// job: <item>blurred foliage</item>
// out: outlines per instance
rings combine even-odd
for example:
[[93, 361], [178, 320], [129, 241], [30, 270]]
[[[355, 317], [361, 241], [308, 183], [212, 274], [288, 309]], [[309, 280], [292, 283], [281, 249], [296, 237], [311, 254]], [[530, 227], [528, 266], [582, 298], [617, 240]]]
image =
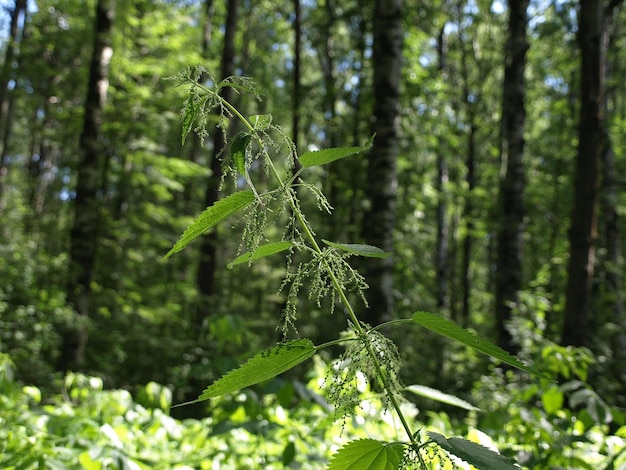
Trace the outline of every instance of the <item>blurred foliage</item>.
[[[361, 405], [355, 408], [354, 415], [332, 427], [333, 413], [327, 401], [329, 367], [317, 357], [309, 371], [307, 383], [279, 378], [245, 391], [206, 402], [208, 417], [201, 419], [176, 419], [171, 416], [172, 394], [168, 387], [152, 382], [138, 390], [135, 399], [126, 389], [104, 390], [101, 378], [72, 373], [64, 378], [60, 394], [48, 394], [34, 386], [23, 385], [15, 380], [13, 365], [8, 355], [0, 355], [0, 440], [3, 444], [0, 459], [1, 468], [150, 469], [274, 469], [285, 468], [322, 469], [337, 449], [349, 441], [361, 438], [394, 440], [400, 430], [390, 414], [381, 412], [383, 404], [363, 379], [360, 384]], [[570, 468], [618, 469], [626, 465], [626, 429], [624, 413], [608, 406], [582, 381], [558, 385], [551, 383], [529, 385], [495, 373], [476, 384], [473, 395], [477, 403], [489, 403], [480, 411], [471, 411], [462, 420], [454, 420], [445, 412], [427, 412], [421, 415], [419, 409], [407, 402], [403, 406], [421, 430], [451, 435], [461, 435], [472, 441], [518, 458], [527, 469]], [[547, 351], [547, 365], [555, 360]], [[431, 468], [444, 468], [433, 461]], [[457, 468], [470, 468], [457, 461]]]

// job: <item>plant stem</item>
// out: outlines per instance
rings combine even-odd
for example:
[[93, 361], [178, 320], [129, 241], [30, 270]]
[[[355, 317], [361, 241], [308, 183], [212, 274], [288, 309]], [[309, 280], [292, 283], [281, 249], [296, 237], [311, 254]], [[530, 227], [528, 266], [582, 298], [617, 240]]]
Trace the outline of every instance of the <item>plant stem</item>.
[[[376, 371], [378, 381], [385, 391], [392, 406], [397, 414], [406, 433], [410, 440], [413, 449], [418, 449], [419, 445], [402, 411], [394, 390], [391, 387], [386, 373], [383, 369], [379, 360], [369, 341], [366, 340], [367, 332], [363, 327], [345, 293], [344, 289], [326, 260], [322, 258], [322, 262], [334, 289], [345, 309], [348, 317], [357, 335], [363, 343]], [[322, 251], [309, 224], [303, 216], [292, 191], [285, 187], [285, 183], [282, 178], [265, 148], [263, 140], [254, 127], [232, 104], [224, 100], [220, 96], [210, 89], [202, 87], [208, 92], [213, 94], [235, 117], [241, 121], [250, 132], [256, 141], [271, 171], [280, 187], [288, 194], [288, 201], [293, 213], [302, 229], [305, 237], [310, 243], [316, 255], [322, 255]]]

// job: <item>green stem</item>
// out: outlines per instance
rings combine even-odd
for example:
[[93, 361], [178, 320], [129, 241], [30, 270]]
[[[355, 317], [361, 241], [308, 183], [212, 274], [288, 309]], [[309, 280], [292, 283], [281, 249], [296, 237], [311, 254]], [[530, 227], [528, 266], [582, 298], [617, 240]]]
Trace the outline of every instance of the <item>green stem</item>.
[[[231, 104], [223, 99], [213, 91], [203, 87], [208, 92], [213, 93], [220, 101], [236, 118], [240, 120], [253, 136], [262, 152], [271, 171], [280, 187], [284, 189], [288, 197], [288, 202], [296, 218], [304, 233], [305, 238], [309, 241], [315, 253], [321, 255], [322, 251], [309, 224], [302, 215], [293, 193], [286, 188], [282, 178], [265, 148], [262, 138], [247, 119]], [[404, 429], [410, 440], [412, 446], [415, 450], [419, 446], [403, 413], [395, 393], [391, 388], [387, 376], [382, 367], [378, 358], [369, 341], [362, 339], [363, 343], [374, 366], [379, 384], [384, 388], [393, 407], [399, 418]], [[367, 333], [361, 324], [352, 306], [345, 293], [344, 289], [326, 260], [322, 259], [323, 265], [331, 281], [333, 288], [346, 309], [348, 317], [359, 338], [366, 338]]]

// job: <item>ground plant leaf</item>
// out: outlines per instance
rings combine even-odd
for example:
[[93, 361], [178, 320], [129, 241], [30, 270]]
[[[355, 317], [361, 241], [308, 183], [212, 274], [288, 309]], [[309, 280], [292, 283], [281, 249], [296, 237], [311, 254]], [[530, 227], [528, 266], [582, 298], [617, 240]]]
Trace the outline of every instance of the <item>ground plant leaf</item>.
[[253, 192], [249, 190], [244, 190], [232, 194], [218, 201], [213, 205], [204, 210], [187, 228], [176, 243], [165, 256], [167, 258], [176, 253], [184, 249], [189, 243], [220, 222], [232, 214], [244, 208], [254, 201], [255, 197]]
[[371, 439], [360, 439], [349, 443], [342, 448], [334, 455], [329, 464], [326, 470], [394, 470], [398, 468], [403, 457], [403, 445], [399, 443], [387, 443]]
[[463, 439], [454, 437], [448, 438], [435, 432], [428, 432], [430, 438], [441, 447], [450, 453], [481, 470], [520, 470], [520, 467], [511, 459], [487, 448], [479, 444]]
[[239, 132], [233, 139], [230, 148], [230, 154], [233, 161], [237, 170], [240, 174], [245, 176], [246, 173], [245, 156], [246, 149], [249, 144], [251, 139], [251, 135], [247, 133]]
[[364, 146], [362, 147], [345, 147], [331, 148], [307, 152], [300, 156], [299, 159], [300, 164], [304, 167], [310, 167], [323, 165], [361, 152], [368, 149], [370, 147]]
[[283, 241], [281, 242], [270, 243], [260, 246], [252, 251], [244, 253], [236, 258], [228, 264], [228, 268], [232, 268], [236, 265], [246, 263], [278, 253], [288, 250], [293, 244], [289, 241]]
[[322, 241], [327, 245], [340, 250], [343, 251], [360, 256], [368, 257], [383, 258], [390, 256], [390, 253], [386, 252], [379, 248], [371, 245], [361, 244], [347, 244], [332, 242], [323, 239]]
[[427, 398], [446, 404], [454, 406], [471, 411], [477, 411], [480, 409], [460, 398], [430, 387], [419, 385], [412, 385], [405, 387], [405, 390], [419, 396]]
[[227, 373], [204, 390], [197, 400], [183, 404], [195, 403], [216, 397], [228, 394], [273, 378], [312, 357], [316, 349], [312, 342], [307, 339], [299, 339], [279, 344], [258, 354], [239, 367]]
[[412, 317], [413, 322], [441, 335], [457, 341], [516, 368], [535, 375], [544, 375], [533, 368], [527, 366], [504, 350], [489, 341], [479, 337], [454, 323], [437, 315], [426, 312], [415, 312]]

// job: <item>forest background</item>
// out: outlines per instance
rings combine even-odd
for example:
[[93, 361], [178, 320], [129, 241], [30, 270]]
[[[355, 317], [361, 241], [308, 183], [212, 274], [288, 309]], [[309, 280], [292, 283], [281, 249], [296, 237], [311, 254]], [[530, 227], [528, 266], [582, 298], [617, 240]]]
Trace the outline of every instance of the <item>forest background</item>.
[[[281, 337], [276, 328], [286, 301], [280, 286], [285, 273], [284, 258], [263, 258], [247, 269], [227, 266], [240, 252], [237, 220], [219, 227], [171, 259], [163, 258], [193, 217], [233, 187], [228, 180], [220, 190], [222, 131], [180, 144], [182, 91], [164, 79], [198, 63], [219, 79], [231, 75], [252, 77], [262, 100], [234, 92], [230, 98], [248, 115], [269, 113], [302, 150], [363, 144], [376, 131], [372, 151], [334, 164], [312, 175], [334, 208], [332, 217], [314, 209], [309, 216], [324, 239], [373, 244], [393, 253], [387, 260], [357, 263], [370, 285], [364, 319], [373, 325], [423, 310], [437, 313], [475, 331], [532, 364], [543, 360], [565, 379], [578, 378], [575, 390], [556, 387], [567, 408], [568, 392], [591, 389], [606, 413], [593, 419], [608, 426], [626, 404], [626, 314], [623, 303], [623, 225], [626, 158], [626, 27], [621, 1], [496, 1], [476, 0], [401, 2], [345, 1], [147, 1], [4, 1], [0, 79], [0, 350], [14, 365], [17, 380], [54, 394], [68, 370], [100, 377], [105, 387], [137, 392], [150, 381], [169, 386], [175, 403], [195, 398], [206, 385]], [[464, 398], [476, 397], [476, 384], [491, 379], [494, 390], [505, 379], [525, 383], [518, 375], [417, 329], [409, 334], [389, 331], [403, 355], [405, 381], [433, 387]], [[326, 305], [303, 301], [299, 308], [299, 331], [316, 343], [332, 340], [347, 325], [339, 310], [329, 317]], [[202, 407], [177, 413], [203, 416]], [[548, 385], [525, 401], [540, 400]], [[302, 201], [315, 209], [315, 199]]]

